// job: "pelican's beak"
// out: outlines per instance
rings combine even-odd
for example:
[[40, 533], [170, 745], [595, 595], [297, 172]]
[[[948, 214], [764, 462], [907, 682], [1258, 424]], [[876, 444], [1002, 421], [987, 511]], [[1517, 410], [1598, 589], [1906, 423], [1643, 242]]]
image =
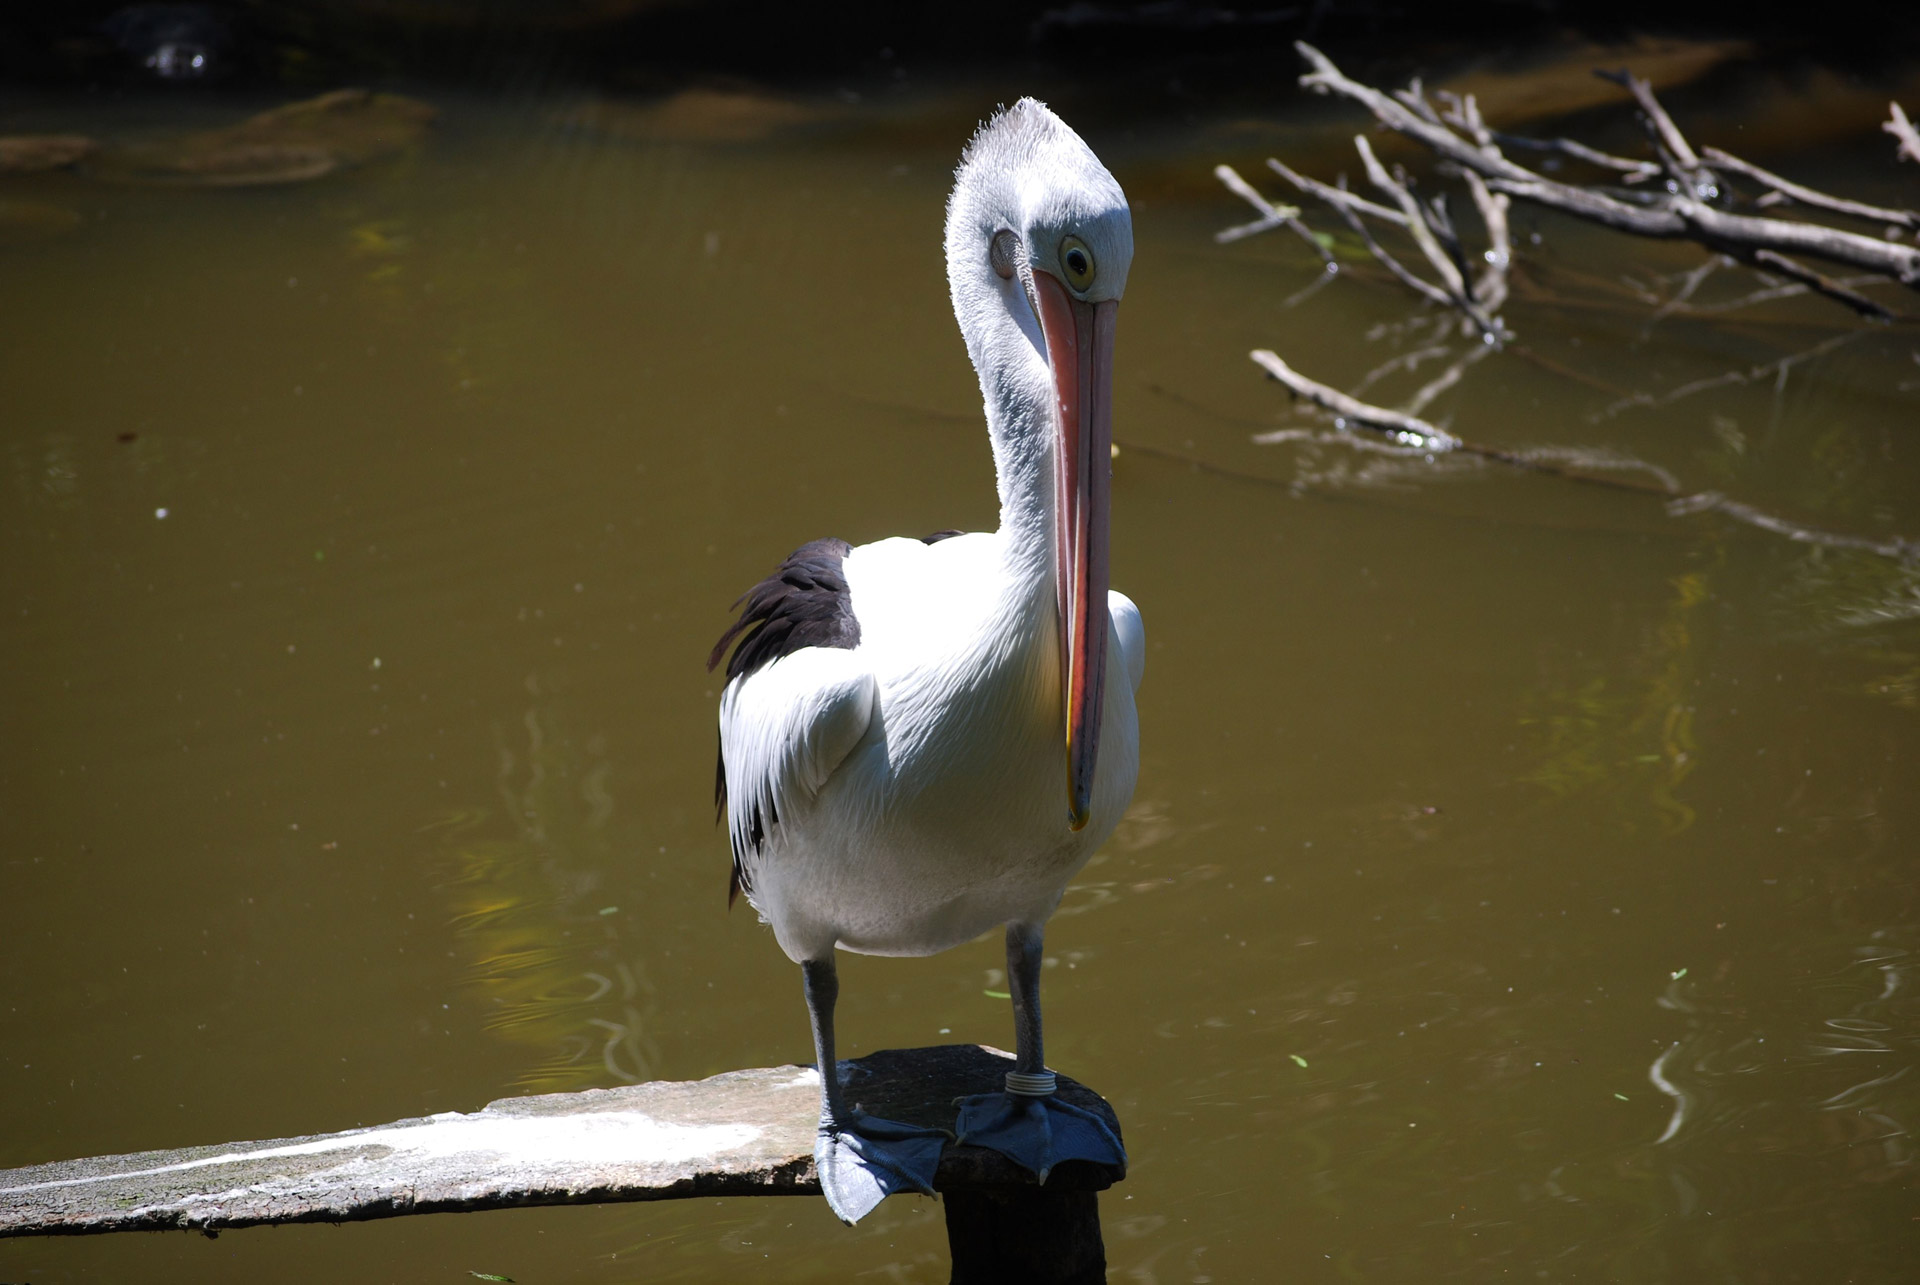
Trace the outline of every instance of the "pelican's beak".
[[1056, 462], [1056, 564], [1061, 626], [1063, 702], [1067, 759], [1068, 820], [1071, 830], [1082, 830], [1089, 818], [1101, 722], [1108, 635], [1108, 540], [1111, 458], [1111, 364], [1118, 301], [1087, 302], [1073, 298], [1060, 281], [1047, 271], [1034, 271], [1031, 277], [1055, 388], [1058, 419]]

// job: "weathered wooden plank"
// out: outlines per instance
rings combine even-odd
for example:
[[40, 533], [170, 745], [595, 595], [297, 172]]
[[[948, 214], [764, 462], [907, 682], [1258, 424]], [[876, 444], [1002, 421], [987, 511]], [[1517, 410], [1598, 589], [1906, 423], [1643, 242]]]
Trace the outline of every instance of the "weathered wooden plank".
[[[607, 1090], [503, 1099], [471, 1114], [449, 1113], [331, 1134], [103, 1157], [0, 1171], [0, 1236], [188, 1228], [209, 1232], [261, 1224], [348, 1221], [417, 1213], [708, 1196], [818, 1193], [812, 1156], [820, 1089], [812, 1068], [789, 1066], [729, 1072], [698, 1081], [652, 1083]], [[951, 1128], [955, 1096], [998, 1090], [1010, 1055], [973, 1044], [881, 1052], [842, 1065], [852, 1098], [883, 1117]], [[992, 1151], [949, 1144], [934, 1185], [943, 1192], [1034, 1187], [1033, 1176]], [[1097, 1192], [1125, 1175], [1117, 1168], [1070, 1161], [1053, 1170], [1046, 1192]], [[1104, 1114], [1117, 1133], [1119, 1123], [1100, 1096], [1062, 1076], [1061, 1097]]]

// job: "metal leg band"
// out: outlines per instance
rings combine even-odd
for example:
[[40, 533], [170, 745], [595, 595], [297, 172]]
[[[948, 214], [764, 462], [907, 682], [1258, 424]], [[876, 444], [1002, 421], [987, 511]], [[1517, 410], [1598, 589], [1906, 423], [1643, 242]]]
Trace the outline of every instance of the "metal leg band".
[[1007, 1093], [1020, 1096], [1035, 1097], [1046, 1097], [1055, 1093], [1057, 1086], [1057, 1077], [1051, 1070], [1043, 1070], [1036, 1073], [1012, 1071], [1005, 1074], [1005, 1088]]

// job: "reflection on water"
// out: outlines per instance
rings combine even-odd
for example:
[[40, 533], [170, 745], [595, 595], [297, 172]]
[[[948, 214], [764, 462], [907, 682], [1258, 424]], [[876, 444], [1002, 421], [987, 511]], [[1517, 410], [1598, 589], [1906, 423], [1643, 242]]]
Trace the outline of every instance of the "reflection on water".
[[[804, 1060], [810, 1048], [794, 970], [751, 914], [725, 912], [726, 852], [710, 810], [715, 690], [699, 666], [738, 592], [799, 542], [987, 525], [995, 509], [977, 392], [946, 306], [938, 229], [957, 145], [1001, 85], [810, 106], [743, 90], [665, 101], [434, 98], [434, 126], [302, 186], [116, 186], [79, 171], [7, 176], [0, 194], [0, 646], [0, 971], [0, 1163], [345, 1127], [555, 1090]], [[1143, 607], [1151, 639], [1137, 804], [1067, 897], [1048, 937], [1049, 1054], [1114, 1098], [1135, 1168], [1104, 1205], [1114, 1280], [1904, 1280], [1911, 1275], [1920, 822], [1920, 570], [1914, 562], [1496, 464], [1367, 447], [1293, 406], [1245, 360], [1253, 347], [1504, 449], [1719, 493], [1800, 524], [1886, 542], [1920, 533], [1920, 445], [1907, 329], [1862, 330], [1803, 299], [1649, 320], [1693, 253], [1534, 221], [1508, 316], [1538, 361], [1475, 349], [1363, 271], [1327, 276], [1310, 246], [1211, 240], [1236, 215], [1209, 168], [1258, 165], [1263, 138], [1350, 155], [1352, 119], [1108, 121], [1055, 93], [1134, 200], [1139, 244], [1117, 356], [1114, 578]], [[939, 1206], [895, 1200], [850, 1233], [813, 1202], [688, 1202], [222, 1236], [0, 1243], [0, 1280], [419, 1279], [478, 1270], [527, 1280], [944, 1279]], [[849, 1049], [1011, 1037], [996, 941], [928, 960], [848, 960], [841, 1004]], [[119, 141], [218, 134], [258, 108], [29, 103], [32, 128]], [[1821, 186], [1832, 171], [1864, 164], [1841, 147], [1760, 160]], [[1750, 289], [1728, 268], [1696, 296]]]
[[[616, 803], [608, 787], [613, 768], [598, 737], [579, 746], [547, 729], [538, 703], [527, 710], [514, 738], [497, 731], [499, 810], [456, 814], [437, 826], [454, 938], [468, 955], [470, 981], [486, 1007], [481, 1029], [525, 1051], [534, 1059], [511, 1083], [515, 1091], [546, 1092], [648, 1080], [659, 1060], [652, 1032], [656, 993], [648, 977], [645, 944], [623, 941], [622, 926], [633, 922], [635, 912], [605, 903], [605, 871], [629, 857], [633, 835], [612, 824]], [[542, 684], [535, 676], [526, 685], [537, 702]], [[511, 836], [491, 838], [489, 832], [508, 828]]]
[[[1538, 699], [1543, 713], [1523, 716], [1521, 725], [1539, 728], [1545, 741], [1543, 762], [1528, 778], [1562, 798], [1586, 789], [1605, 788], [1640, 794], [1650, 806], [1659, 834], [1676, 835], [1696, 820], [1695, 810], [1678, 796], [1679, 788], [1698, 765], [1699, 748], [1694, 737], [1692, 693], [1699, 679], [1694, 643], [1700, 607], [1709, 597], [1710, 570], [1684, 573], [1672, 581], [1673, 599], [1641, 647], [1635, 664], [1622, 667], [1618, 651], [1608, 658], [1610, 666], [1595, 658], [1577, 667], [1586, 671], [1577, 687], [1557, 689]], [[1638, 808], [1618, 806], [1613, 815], [1632, 832]]]

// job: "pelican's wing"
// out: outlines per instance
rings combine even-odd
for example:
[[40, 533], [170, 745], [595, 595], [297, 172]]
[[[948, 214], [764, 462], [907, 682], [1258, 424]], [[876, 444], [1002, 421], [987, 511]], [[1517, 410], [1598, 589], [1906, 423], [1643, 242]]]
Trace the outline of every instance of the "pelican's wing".
[[1145, 660], [1144, 624], [1140, 611], [1130, 598], [1117, 591], [1109, 591], [1109, 614], [1121, 654], [1126, 665], [1132, 689], [1137, 693], [1143, 679]]
[[716, 774], [716, 806], [727, 815], [734, 857], [728, 902], [749, 886], [749, 867], [796, 792], [816, 793], [866, 731], [878, 690], [873, 676], [855, 657], [861, 634], [842, 565], [851, 547], [835, 538], [805, 544], [742, 598], [743, 613], [718, 641], [707, 663], [711, 670], [725, 657], [728, 683], [721, 700], [719, 761]]
[[733, 869], [730, 897], [751, 889], [751, 869], [785, 814], [789, 815], [797, 803], [815, 796], [866, 733], [878, 695], [878, 684], [856, 651], [806, 647], [732, 681], [722, 695], [720, 710], [720, 785], [732, 843]]

